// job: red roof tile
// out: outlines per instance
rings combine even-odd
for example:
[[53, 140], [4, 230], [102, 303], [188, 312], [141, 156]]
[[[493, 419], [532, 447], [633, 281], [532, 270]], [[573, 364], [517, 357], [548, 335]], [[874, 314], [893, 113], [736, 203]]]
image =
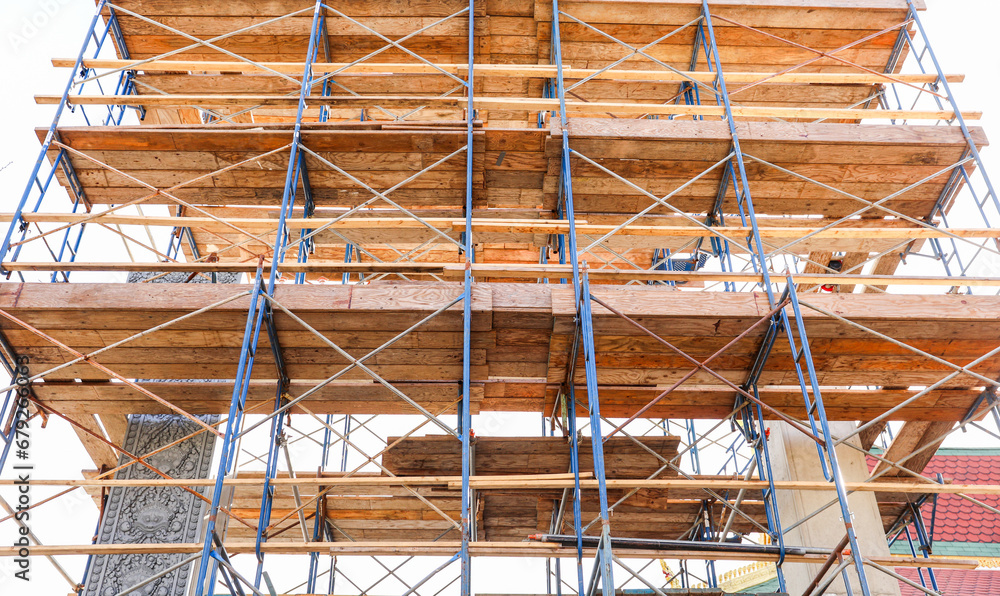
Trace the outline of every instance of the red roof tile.
[[[955, 542], [1000, 543], [1000, 526], [997, 515], [976, 504], [955, 495], [940, 495], [938, 498], [933, 537], [934, 541]], [[1000, 484], [1000, 456], [952, 455], [935, 455], [923, 471], [924, 476], [934, 477], [939, 473], [948, 481], [965, 484]], [[1000, 509], [1000, 494], [975, 497], [989, 506]], [[932, 507], [928, 501], [921, 509], [928, 532], [930, 528]], [[870, 470], [878, 461], [868, 457]], [[999, 588], [995, 594], [1000, 594]]]
[[[1000, 594], [1000, 571], [988, 570], [972, 570], [938, 569], [935, 573], [939, 591], [943, 594], [954, 596], [995, 596]], [[920, 584], [918, 577], [918, 570], [913, 568], [896, 568], [894, 572]], [[900, 582], [902, 596], [926, 596], [924, 592], [906, 584]], [[931, 584], [926, 570], [923, 570], [924, 583], [930, 588]]]

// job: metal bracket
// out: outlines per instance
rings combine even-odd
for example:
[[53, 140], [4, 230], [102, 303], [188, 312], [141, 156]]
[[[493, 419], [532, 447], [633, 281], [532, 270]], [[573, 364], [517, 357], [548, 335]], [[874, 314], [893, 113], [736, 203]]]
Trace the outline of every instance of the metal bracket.
[[264, 310], [264, 321], [269, 342], [276, 367], [279, 381], [278, 394], [282, 395], [286, 393], [290, 382], [278, 335], [277, 330], [274, 324], [273, 309], [269, 301], [265, 301], [263, 306]]
[[[77, 201], [83, 203], [88, 213], [90, 212], [92, 206], [88, 199], [81, 183], [68, 156], [58, 161], [59, 165], [67, 179], [71, 191]], [[61, 142], [58, 132], [55, 135], [55, 140]]]

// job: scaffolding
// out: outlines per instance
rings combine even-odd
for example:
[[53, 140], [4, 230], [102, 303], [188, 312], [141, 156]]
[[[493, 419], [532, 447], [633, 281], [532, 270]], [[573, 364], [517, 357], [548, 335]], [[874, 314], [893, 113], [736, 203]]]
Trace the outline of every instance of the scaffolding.
[[[78, 56], [52, 62], [72, 72], [62, 95], [35, 98], [57, 108], [50, 127], [37, 131], [42, 148], [0, 246], [0, 266], [11, 282], [0, 288], [0, 350], [7, 373], [1, 471], [32, 421], [57, 416], [70, 424], [99, 469], [85, 478], [35, 481], [93, 493], [102, 509], [111, 486], [183, 487], [203, 503], [206, 518], [199, 544], [33, 544], [32, 555], [50, 559], [76, 592], [86, 583], [61, 570], [58, 556], [180, 552], [181, 561], [118, 593], [137, 591], [185, 567], [191, 594], [473, 593], [473, 558], [543, 558], [545, 594], [718, 589], [724, 565], [749, 561], [775, 563], [780, 592], [786, 592], [785, 567], [810, 563], [820, 569], [804, 594], [819, 595], [839, 580], [870, 596], [869, 578], [883, 573], [935, 596], [934, 568], [975, 568], [975, 562], [934, 557], [921, 509], [945, 492], [998, 512], [973, 495], [1000, 493], [998, 486], [963, 486], [921, 474], [926, 463], [949, 434], [974, 429], [996, 438], [1000, 353], [996, 340], [1000, 302], [1000, 203], [979, 152], [987, 143], [976, 112], [961, 112], [950, 87], [964, 78], [941, 69], [914, 1], [680, 1], [331, 2], [303, 0], [157, 3], [99, 0]], [[210, 479], [174, 479], [125, 445], [126, 414], [175, 414], [198, 428], [182, 441], [212, 435], [219, 455]], [[814, 443], [821, 481], [788, 480], [777, 473], [768, 441], [775, 420]], [[911, 544], [911, 557], [865, 555], [848, 495], [875, 492], [886, 537]], [[789, 543], [788, 535], [831, 509], [845, 523], [840, 544], [821, 547]], [[832, 498], [820, 509], [793, 519], [778, 505], [778, 495], [823, 490]], [[838, 460], [847, 450], [878, 462], [864, 482], [848, 480]], [[157, 478], [124, 481], [115, 474], [136, 465]], [[920, 568], [918, 583], [897, 574], [895, 567]], [[542, 417], [540, 434], [521, 423], [527, 415]], [[831, 422], [858, 422], [851, 433], [836, 433]], [[183, 283], [148, 283], [179, 274]], [[140, 283], [112, 284], [140, 272]], [[520, 436], [501, 431], [507, 417]], [[237, 273], [246, 284], [220, 283]]]

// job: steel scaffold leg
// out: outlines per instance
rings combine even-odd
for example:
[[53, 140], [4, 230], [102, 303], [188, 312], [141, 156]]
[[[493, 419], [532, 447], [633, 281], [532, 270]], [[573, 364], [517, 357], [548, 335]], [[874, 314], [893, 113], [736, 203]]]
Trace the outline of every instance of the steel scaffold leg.
[[[852, 524], [846, 491], [837, 459], [834, 440], [830, 433], [807, 339], [792, 279], [789, 274], [786, 289], [796, 316], [798, 334], [802, 344], [801, 350], [797, 349], [794, 335], [789, 322], [786, 308], [780, 311], [781, 323], [784, 328], [793, 354], [796, 354], [795, 365], [803, 397], [809, 409], [813, 435], [817, 431], [813, 416], [818, 417], [824, 443], [817, 446], [824, 473], [835, 484], [861, 589], [864, 596], [870, 595], [863, 559]], [[751, 262], [755, 260], [763, 279], [763, 283], [771, 308], [776, 304], [763, 243], [761, 239], [747, 174], [726, 85], [708, 1], [702, 0], [702, 9], [707, 36], [711, 49], [711, 58], [715, 64], [718, 88], [722, 98], [732, 139], [736, 165], [736, 178], [739, 183], [742, 196], [740, 200], [741, 215], [745, 209], [745, 216], [751, 226], [751, 237], [748, 244], [751, 254]], [[804, 360], [809, 379], [809, 387], [804, 379], [800, 360]], [[814, 397], [810, 401], [809, 388]]]
[[69, 96], [74, 84], [74, 76], [81, 68], [86, 50], [89, 45], [91, 32], [94, 30], [105, 7], [107, 0], [99, 0], [96, 11], [93, 16], [69, 79], [65, 87], [55, 114], [47, 132], [25, 188], [15, 210], [3, 242], [0, 246], [0, 263], [6, 260], [13, 234], [23, 221], [22, 214], [48, 151], [56, 136], [56, 130], [62, 115], [68, 103]]
[[[260, 296], [273, 296], [279, 267], [271, 267], [266, 289], [263, 282], [262, 258], [258, 265], [250, 307], [247, 318], [230, 408], [226, 431], [223, 438], [222, 451], [206, 527], [206, 533], [195, 588], [195, 596], [211, 593], [213, 586], [205, 584], [212, 566], [212, 577], [217, 566], [211, 562], [215, 551], [212, 540], [214, 534], [221, 497], [223, 479], [229, 474], [235, 455], [236, 436], [240, 429], [260, 332], [267, 310], [265, 302]], [[312, 76], [312, 65], [315, 60], [320, 17], [323, 5], [321, 0], [316, 0], [313, 10], [310, 38], [300, 90], [292, 143], [289, 150], [289, 161], [273, 254], [275, 264], [283, 260], [286, 245], [289, 236], [285, 222], [292, 210], [298, 179], [299, 152], [301, 141], [302, 120]]]
[[[601, 425], [596, 365], [596, 356], [591, 307], [591, 297], [587, 272], [585, 267], [580, 275], [574, 275], [574, 280], [579, 280], [580, 293], [578, 311], [584, 348], [585, 369], [591, 430], [591, 440], [593, 451], [594, 474], [598, 482], [598, 490], [601, 524], [601, 539], [597, 557], [600, 562], [602, 589], [605, 595], [614, 594], [615, 586], [613, 578], [613, 559], [610, 536], [610, 515], [609, 511], [603, 449], [604, 440]], [[572, 252], [575, 258], [575, 241]], [[572, 204], [570, 199], [567, 204]]]
[[[801, 346], [797, 345], [794, 333], [788, 318], [787, 309], [781, 311], [782, 322], [794, 360], [794, 366], [803, 396], [806, 401], [807, 411], [814, 434], [819, 430], [824, 444], [816, 443], [825, 477], [834, 483], [843, 521], [845, 525], [851, 554], [863, 596], [871, 596], [866, 574], [865, 564], [854, 528], [846, 490], [836, 451], [836, 441], [831, 433], [812, 357], [805, 326], [792, 276], [788, 275], [786, 279], [786, 290], [794, 313], [796, 330]], [[806, 371], [801, 370], [804, 361]], [[812, 399], [808, 398], [811, 389]]]
[[[563, 71], [560, 30], [559, 25], [560, 13], [558, 0], [553, 0], [553, 54], [557, 69], [557, 90], [560, 107], [560, 116], [562, 141], [561, 188], [564, 199], [564, 215], [569, 223], [568, 248], [573, 270], [573, 282], [577, 319], [584, 348], [585, 368], [591, 424], [591, 436], [595, 477], [598, 481], [601, 524], [601, 540], [597, 555], [598, 564], [590, 588], [592, 592], [596, 587], [596, 574], [598, 567], [602, 589], [605, 594], [613, 594], [615, 589], [613, 574], [613, 557], [610, 538], [610, 525], [604, 460], [594, 342], [590, 301], [591, 297], [586, 272], [581, 270], [577, 243], [568, 136], [568, 124], [566, 110], [566, 92]], [[574, 474], [579, 483], [579, 466]], [[575, 501], [579, 503], [580, 495], [578, 490]], [[578, 517], [575, 522], [578, 529], [580, 521]]]
[[472, 235], [472, 204], [474, 139], [473, 135], [475, 117], [474, 102], [475, 24], [475, 0], [469, 0], [468, 13], [468, 77], [465, 83], [468, 98], [466, 114], [466, 188], [464, 208], [465, 231], [462, 236], [465, 262], [463, 297], [463, 346], [461, 402], [459, 409], [459, 426], [462, 451], [462, 484], [461, 501], [462, 535], [460, 557], [461, 574], [460, 589], [462, 596], [471, 596], [471, 562], [469, 543], [472, 537], [475, 520], [471, 490], [469, 484], [472, 471], [470, 390], [471, 386], [471, 368], [472, 270], [472, 264], [474, 260], [474, 247]]

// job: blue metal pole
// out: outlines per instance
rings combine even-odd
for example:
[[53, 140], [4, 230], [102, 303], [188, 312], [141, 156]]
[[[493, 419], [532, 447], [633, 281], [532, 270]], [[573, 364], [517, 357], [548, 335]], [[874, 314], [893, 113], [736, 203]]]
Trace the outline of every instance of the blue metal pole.
[[917, 26], [936, 71], [938, 81], [942, 86], [966, 141], [970, 152], [973, 157], [987, 187], [988, 193], [993, 199], [995, 205], [1000, 211], [1000, 200], [995, 191], [979, 152], [952, 93], [946, 77], [934, 52], [915, 6], [912, 0], [907, 0], [911, 18]]
[[702, 0], [703, 20], [712, 52], [709, 62], [714, 61], [715, 65], [717, 85], [725, 108], [726, 118], [730, 131], [743, 195], [745, 199], [747, 215], [750, 221], [752, 232], [752, 241], [756, 250], [751, 250], [751, 261], [757, 259], [763, 279], [763, 285], [768, 298], [769, 304], [772, 308], [776, 305], [762, 241], [760, 235], [748, 182], [744, 160], [727, 90], [715, 35], [711, 20], [711, 14], [708, 4], [708, 0]]
[[[266, 463], [261, 506], [258, 519], [258, 525], [255, 538], [255, 555], [258, 561], [254, 583], [255, 588], [259, 588], [263, 572], [264, 555], [261, 549], [263, 543], [267, 541], [267, 528], [270, 522], [273, 504], [274, 488], [270, 481], [277, 475], [279, 455], [279, 441], [283, 431], [285, 412], [281, 412], [278, 416], [272, 419], [268, 455]], [[284, 389], [279, 382], [274, 408], [278, 410], [282, 405], [282, 396]]]
[[469, 486], [471, 469], [471, 413], [470, 409], [471, 369], [472, 263], [474, 259], [472, 235], [472, 203], [475, 107], [474, 102], [475, 23], [475, 0], [469, 0], [468, 19], [468, 53], [467, 104], [466, 116], [467, 134], [465, 217], [465, 231], [463, 235], [465, 259], [463, 298], [463, 350], [462, 389], [459, 426], [462, 451], [462, 490], [461, 494], [462, 536], [460, 556], [461, 574], [460, 586], [462, 596], [471, 596], [471, 559], [469, 549], [473, 523], [471, 491]]
[[[261, 263], [257, 269], [241, 350], [241, 355], [234, 384], [234, 391], [230, 406], [226, 431], [222, 441], [219, 467], [216, 478], [209, 515], [206, 525], [205, 538], [196, 586], [196, 596], [203, 596], [209, 566], [213, 565], [211, 558], [214, 531], [223, 488], [223, 481], [230, 468], [235, 450], [234, 438], [238, 431], [242, 416], [249, 377], [261, 319], [255, 315], [259, 307], [263, 276]], [[243, 383], [246, 376], [247, 383]]]
[[570, 160], [571, 153], [568, 142], [568, 128], [561, 46], [559, 1], [552, 0], [553, 18], [553, 31], [552, 36], [553, 54], [557, 69], [557, 90], [560, 108], [560, 118], [562, 142], [561, 185], [564, 197], [564, 208], [569, 227], [567, 242], [569, 255], [572, 262], [574, 295], [584, 347], [586, 376], [588, 392], [588, 406], [590, 411], [592, 444], [595, 476], [598, 480], [602, 526], [601, 544], [599, 548], [600, 568], [603, 589], [605, 594], [613, 593], [615, 588], [613, 576], [611, 543], [606, 480], [604, 470], [603, 443], [600, 423], [599, 401], [589, 287], [585, 271], [581, 276], [576, 235]]
[[[60, 149], [44, 184], [39, 184], [39, 196], [32, 209], [32, 212], [37, 212], [40, 207], [50, 185], [55, 176], [57, 170], [63, 160], [68, 158], [64, 149]], [[21, 230], [19, 242], [23, 242], [27, 236], [28, 227], [25, 221]], [[19, 244], [14, 250], [11, 260], [15, 261], [17, 260], [23, 245]], [[21, 280], [24, 281], [24, 277], [19, 274]], [[74, 212], [77, 207], [74, 203]], [[37, 178], [34, 183], [38, 184]]]
[[[910, 505], [912, 513], [915, 530], [919, 541], [921, 554], [923, 558], [930, 558], [931, 543], [926, 529], [920, 508], [921, 503]], [[929, 578], [934, 592], [939, 590], [935, 574], [933, 568], [927, 568]], [[923, 577], [921, 572], [921, 582], [923, 585]], [[909, 540], [909, 531], [907, 531], [907, 536]]]
[[73, 87], [74, 78], [81, 67], [86, 49], [89, 44], [91, 35], [108, 0], [98, 0], [97, 9], [88, 28], [86, 37], [77, 56], [70, 78], [65, 87], [56, 111], [26, 185], [0, 248], [0, 268], [6, 257], [14, 231], [22, 223], [22, 213], [30, 194], [32, 186], [38, 175], [49, 148], [56, 135], [56, 130], [67, 103], [70, 92]]
[[[851, 548], [851, 553], [861, 589], [864, 596], [870, 596], [871, 592], [868, 584], [862, 555], [854, 528], [844, 481], [841, 472], [835, 447], [835, 442], [831, 434], [820, 389], [816, 375], [804, 323], [792, 277], [788, 275], [786, 279], [786, 290], [790, 298], [801, 343], [800, 356], [793, 353], [795, 369], [802, 384], [802, 371], [798, 361], [799, 357], [805, 361], [813, 397], [812, 407], [820, 422], [826, 455], [829, 459], [831, 476], [835, 486], [842, 517], [845, 525]], [[789, 343], [794, 352], [795, 344], [793, 332], [787, 320], [787, 312], [783, 309], [782, 314]]]
[[601, 544], [599, 551], [601, 566], [602, 589], [605, 594], [614, 594], [615, 586], [613, 578], [612, 555], [610, 537], [610, 514], [608, 508], [608, 501], [601, 426], [601, 417], [599, 409], [598, 389], [596, 365], [596, 353], [592, 323], [591, 300], [587, 271], [583, 270], [581, 283], [582, 294], [579, 307], [584, 348], [586, 380], [588, 392], [588, 405], [590, 412], [590, 418], [593, 453], [594, 473], [598, 483], [601, 523]]
[[[747, 405], [743, 412], [744, 427], [743, 431], [748, 440], [754, 441], [754, 454], [757, 464], [758, 475], [768, 482], [768, 488], [762, 493], [766, 517], [772, 540], [778, 545], [780, 554], [776, 564], [776, 569], [780, 592], [787, 592], [782, 566], [784, 561], [785, 551], [784, 538], [777, 506], [775, 489], [767, 441], [767, 432], [764, 421], [762, 408], [758, 403]], [[751, 388], [755, 397], [759, 398], [759, 394], [755, 383]], [[746, 399], [740, 396], [739, 404]]]
[[696, 474], [701, 474], [700, 459], [697, 444], [697, 435], [693, 419], [686, 419], [686, 429], [688, 440], [690, 456], [693, 472]]
[[[304, 201], [303, 217], [307, 219], [313, 217], [315, 208], [309, 176], [304, 154], [300, 152], [299, 157], [299, 177], [302, 185]], [[312, 238], [304, 239], [312, 230], [304, 229], [300, 231], [300, 238], [298, 247], [297, 260], [298, 263], [306, 263], [308, 260], [309, 252], [314, 242]], [[300, 272], [295, 275], [295, 284], [304, 284], [306, 280], [306, 272]]]
[[235, 452], [235, 437], [239, 430], [244, 406], [249, 386], [260, 331], [264, 318], [265, 309], [260, 297], [261, 292], [273, 296], [279, 262], [283, 260], [284, 248], [288, 238], [286, 220], [293, 205], [297, 179], [299, 146], [301, 142], [301, 124], [312, 76], [312, 65], [315, 58], [318, 27], [323, 0], [316, 0], [299, 99], [279, 220], [270, 272], [266, 291], [262, 287], [262, 262], [258, 265], [250, 308], [247, 319], [227, 425], [223, 441], [222, 452], [206, 530], [196, 587], [196, 596], [204, 596], [205, 581], [212, 558], [212, 539], [221, 498], [223, 480], [229, 472]]

